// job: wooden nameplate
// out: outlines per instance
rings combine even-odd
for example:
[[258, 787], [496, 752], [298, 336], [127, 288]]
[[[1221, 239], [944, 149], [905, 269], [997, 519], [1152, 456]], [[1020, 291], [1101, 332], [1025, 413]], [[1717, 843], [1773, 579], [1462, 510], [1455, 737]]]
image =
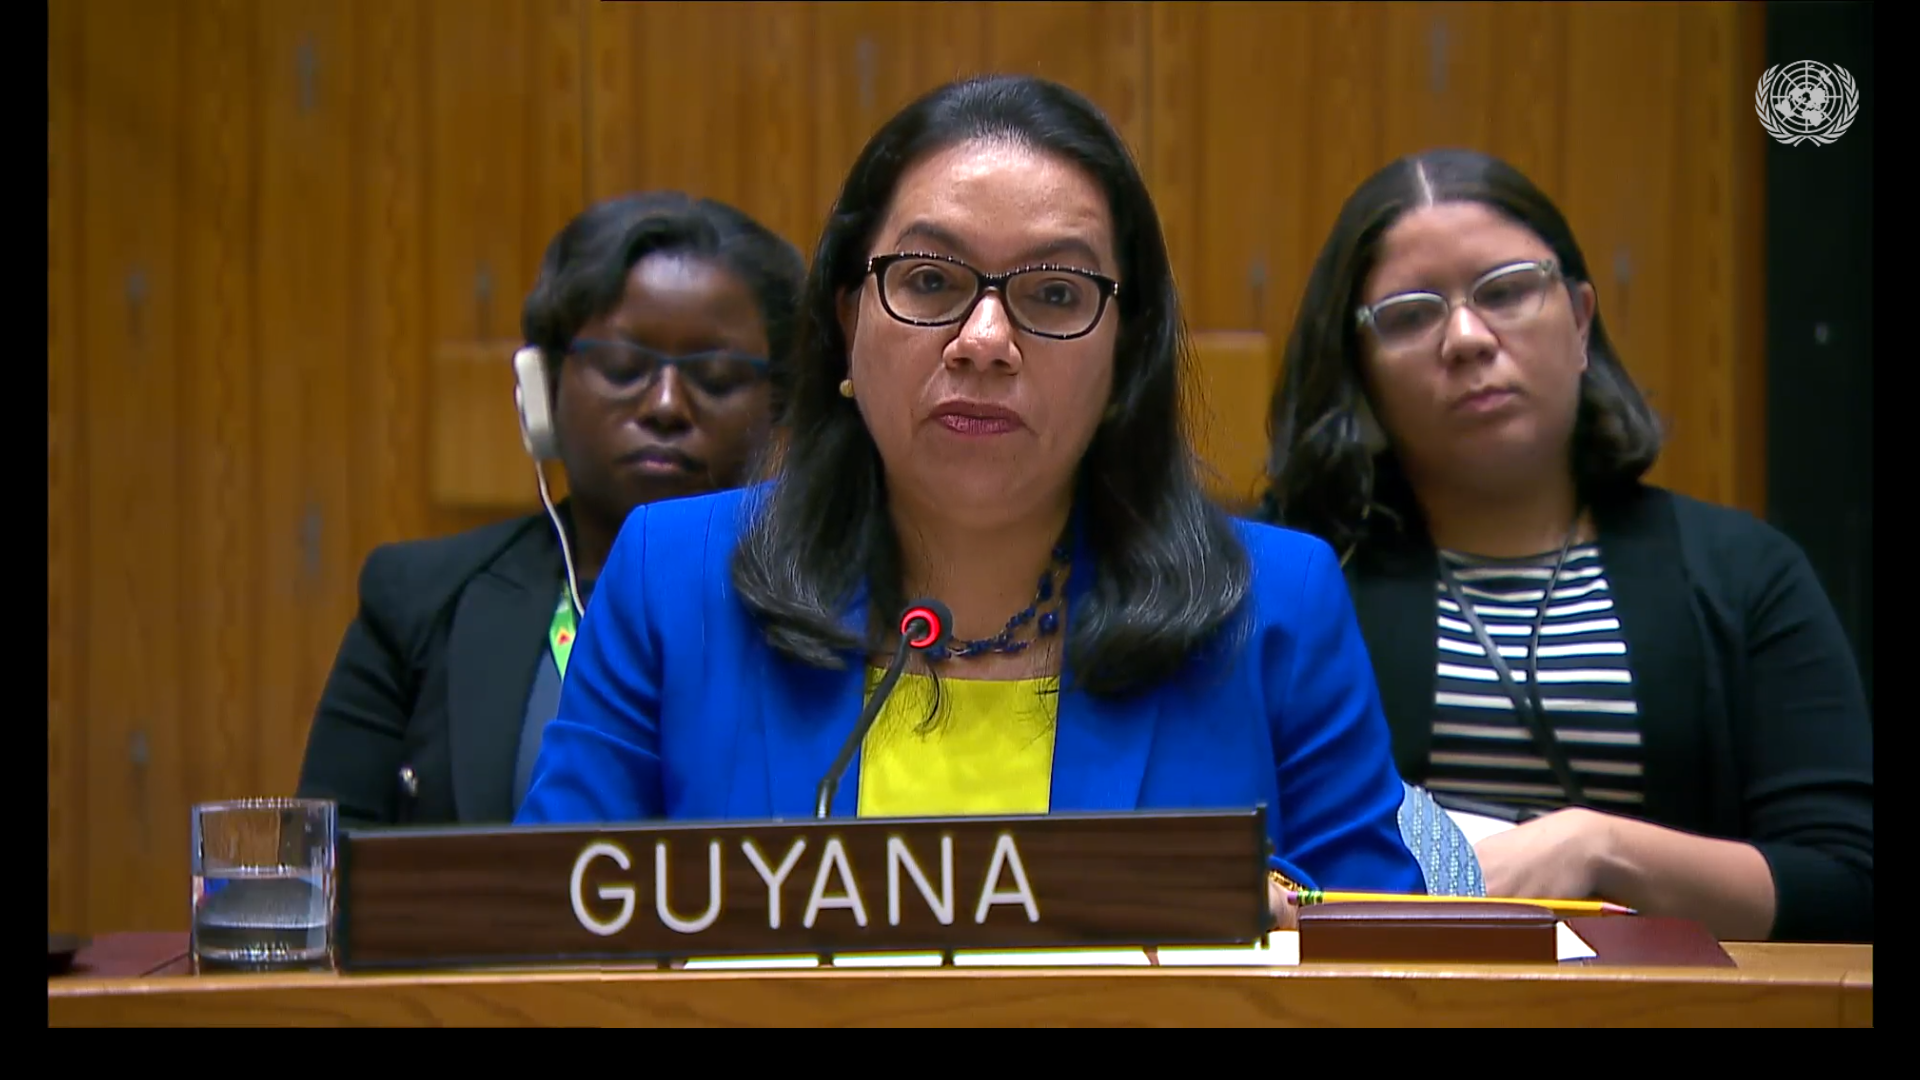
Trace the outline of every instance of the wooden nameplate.
[[556, 964], [748, 955], [1253, 943], [1270, 929], [1264, 810], [922, 819], [844, 819], [702, 824], [345, 830], [340, 842], [339, 966], [343, 969], [519, 964]]
[[1545, 907], [1495, 901], [1482, 903], [1401, 901], [1397, 902], [1336, 902], [1301, 908], [1299, 918], [1299, 955], [1302, 963], [1345, 962], [1409, 963], [1426, 962], [1495, 964], [1500, 963], [1554, 964], [1558, 962], [1557, 915]]

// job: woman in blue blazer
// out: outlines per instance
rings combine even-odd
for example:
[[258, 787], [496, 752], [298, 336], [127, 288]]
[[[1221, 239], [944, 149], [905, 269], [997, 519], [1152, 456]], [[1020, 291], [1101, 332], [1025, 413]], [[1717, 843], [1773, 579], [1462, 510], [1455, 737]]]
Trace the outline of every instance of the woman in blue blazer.
[[627, 520], [584, 618], [556, 719], [548, 726], [520, 823], [576, 823], [812, 816], [816, 792], [899, 639], [899, 617], [909, 597], [938, 597], [953, 615], [949, 646], [917, 657], [864, 740], [831, 812], [869, 817], [1266, 807], [1274, 900], [1292, 886], [1421, 893], [1424, 880], [1396, 825], [1403, 790], [1356, 618], [1332, 549], [1305, 534], [1231, 520], [1205, 498], [1181, 421], [1182, 324], [1164, 240], [1144, 182], [1117, 135], [1093, 106], [1062, 86], [1026, 77], [990, 77], [946, 85], [909, 106], [876, 134], [852, 169], [815, 256], [800, 319], [781, 475], [758, 488], [641, 507]]

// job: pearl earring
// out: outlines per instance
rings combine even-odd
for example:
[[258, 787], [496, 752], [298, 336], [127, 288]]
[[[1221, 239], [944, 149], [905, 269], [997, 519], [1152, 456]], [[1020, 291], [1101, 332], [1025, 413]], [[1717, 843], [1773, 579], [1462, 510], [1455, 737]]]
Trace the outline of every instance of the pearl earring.
[[854, 385], [850, 378], [841, 380], [839, 387], [839, 392], [842, 397], [850, 399], [854, 397]]

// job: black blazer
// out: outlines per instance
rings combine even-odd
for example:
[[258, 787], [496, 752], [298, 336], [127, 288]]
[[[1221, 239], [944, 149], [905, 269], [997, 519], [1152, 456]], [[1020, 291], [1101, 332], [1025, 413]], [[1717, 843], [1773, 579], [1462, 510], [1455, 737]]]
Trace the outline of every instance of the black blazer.
[[[1797, 544], [1751, 515], [1642, 485], [1593, 509], [1598, 540], [1634, 673], [1644, 753], [1645, 819], [1666, 827], [1754, 843], [1773, 870], [1778, 902], [1773, 940], [1871, 941], [1873, 928], [1873, 780], [1872, 729], [1857, 665], [1830, 602]], [[1355, 555], [1347, 571], [1404, 779], [1417, 784], [1427, 776], [1436, 677], [1436, 556], [1428, 543], [1406, 552]]]
[[[369, 553], [359, 576], [359, 609], [347, 630], [313, 718], [297, 794], [337, 801], [341, 824], [511, 824], [512, 788], [526, 705], [566, 574], [559, 545], [545, 512], [454, 535], [382, 546]], [[417, 796], [404, 792], [400, 772], [410, 766], [417, 779]]]

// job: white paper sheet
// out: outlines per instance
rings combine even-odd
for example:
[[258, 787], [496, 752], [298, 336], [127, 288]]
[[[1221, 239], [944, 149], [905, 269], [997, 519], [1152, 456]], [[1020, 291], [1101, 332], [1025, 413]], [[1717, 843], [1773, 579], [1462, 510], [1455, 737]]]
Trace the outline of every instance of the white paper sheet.
[[683, 970], [695, 971], [708, 970], [768, 970], [811, 969], [821, 967], [818, 956], [774, 956], [770, 957], [733, 957], [688, 959]]
[[1516, 828], [1514, 823], [1487, 816], [1452, 810], [1445, 811], [1461, 830], [1470, 844], [1477, 846], [1485, 838]]
[[903, 968], [940, 967], [943, 962], [943, 954], [937, 952], [929, 953], [893, 953], [837, 955], [832, 958], [832, 966], [836, 968]]
[[1281, 931], [1269, 934], [1265, 942], [1253, 946], [1225, 947], [1174, 947], [1157, 949], [1157, 955], [1160, 966], [1181, 967], [1276, 966], [1294, 966], [1299, 964], [1299, 936], [1297, 931]]
[[[1251, 946], [1223, 947], [1167, 947], [1156, 950], [1160, 967], [1238, 967], [1297, 966], [1300, 962], [1298, 931], [1283, 931], [1270, 934], [1265, 942]], [[962, 951], [955, 954], [955, 967], [1136, 967], [1152, 965], [1143, 949], [1066, 949], [977, 952]], [[685, 971], [814, 969], [821, 966], [817, 956], [781, 956], [773, 957], [707, 958], [686, 961]], [[897, 953], [893, 954], [846, 954], [833, 956], [832, 967], [852, 969], [894, 969], [939, 967], [942, 959], [940, 953]], [[1595, 958], [1596, 952], [1564, 922], [1555, 925], [1559, 961]]]
[[1571, 960], [1596, 958], [1598, 954], [1565, 922], [1558, 922], [1556, 926], [1558, 954], [1558, 961], [1565, 962]]
[[[955, 953], [954, 967], [1080, 967], [1147, 966], [1151, 963], [1142, 949], [1074, 949], [1052, 950], [964, 951]], [[778, 957], [700, 958], [688, 960], [683, 968], [690, 971], [811, 969], [820, 967], [819, 958], [811, 956], [782, 956]], [[939, 967], [943, 961], [940, 953], [836, 954], [832, 959], [832, 967], [853, 969], [868, 968], [893, 969]]]
[[[1269, 935], [1266, 943], [1249, 947], [1215, 948], [1164, 948], [1157, 950], [1160, 966], [1290, 966], [1300, 964], [1298, 931], [1283, 931]], [[1557, 959], [1562, 962], [1596, 957], [1595, 951], [1564, 921], [1556, 924]]]
[[1126, 949], [1092, 949], [1024, 950], [981, 952], [956, 952], [954, 962], [956, 967], [1083, 967], [1150, 966], [1150, 961], [1142, 948]]

